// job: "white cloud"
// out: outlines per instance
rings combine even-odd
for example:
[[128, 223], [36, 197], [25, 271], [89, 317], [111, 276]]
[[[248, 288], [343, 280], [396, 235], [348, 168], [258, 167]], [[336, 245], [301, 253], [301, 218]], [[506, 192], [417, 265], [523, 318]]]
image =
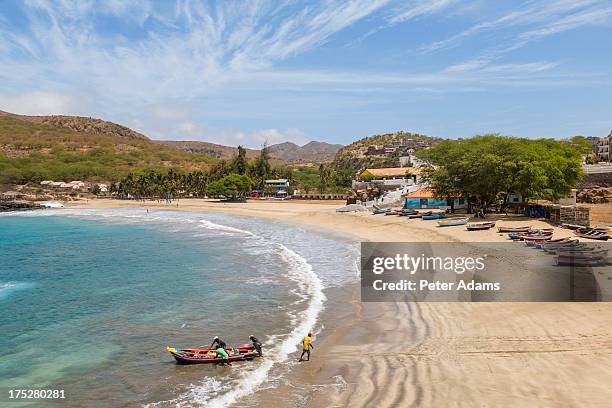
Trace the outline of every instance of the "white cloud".
[[408, 6], [396, 14], [389, 18], [389, 23], [394, 24], [402, 23], [413, 19], [442, 11], [452, 5], [457, 3], [458, 0], [429, 0], [425, 1], [421, 1], [414, 4], [414, 2], [408, 4]]
[[86, 108], [83, 103], [84, 101], [70, 95], [51, 92], [37, 91], [20, 94], [0, 94], [0, 109], [8, 112], [26, 115], [49, 115], [53, 114], [78, 115], [83, 113]]
[[[544, 1], [534, 0], [526, 3], [526, 6], [509, 12], [495, 19], [478, 23], [446, 39], [434, 42], [421, 47], [421, 51], [430, 52], [460, 45], [463, 41], [480, 33], [488, 31], [493, 31], [501, 33], [501, 39], [496, 37], [497, 44], [481, 53], [480, 57], [471, 61], [480, 60], [484, 65], [510, 52], [523, 47], [532, 41], [563, 32], [583, 27], [608, 23], [612, 14], [612, 8], [608, 0], [568, 0]], [[518, 33], [503, 34], [508, 28], [522, 28]]]

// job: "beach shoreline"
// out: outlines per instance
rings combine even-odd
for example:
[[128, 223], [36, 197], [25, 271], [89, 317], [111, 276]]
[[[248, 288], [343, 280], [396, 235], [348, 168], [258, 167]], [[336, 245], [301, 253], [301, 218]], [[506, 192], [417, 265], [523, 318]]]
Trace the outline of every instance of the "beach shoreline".
[[[612, 391], [601, 385], [612, 381], [612, 305], [605, 303], [360, 303], [358, 284], [332, 290], [333, 294], [320, 321], [325, 327], [319, 339], [315, 339], [316, 348], [311, 362], [297, 365], [283, 384], [275, 388], [259, 391], [244, 399], [250, 406], [292, 406], [294, 397], [309, 406], [516, 406], [606, 406], [612, 396]], [[246, 203], [222, 203], [210, 200], [182, 199], [175, 206], [152, 201], [94, 200], [70, 203], [69, 208], [141, 208], [145, 211], [166, 210], [217, 212], [233, 215], [257, 217], [304, 226], [323, 232], [337, 232], [350, 235], [361, 241], [392, 242], [503, 242], [506, 238], [492, 230], [475, 233], [467, 232], [463, 228], [435, 229], [435, 221], [423, 222], [396, 217], [372, 216], [368, 213], [340, 214], [334, 211], [341, 203], [322, 203], [250, 201]], [[505, 218], [504, 225], [532, 225], [536, 227], [551, 227], [547, 223], [520, 217]], [[571, 236], [571, 231], [555, 228], [555, 236]]]

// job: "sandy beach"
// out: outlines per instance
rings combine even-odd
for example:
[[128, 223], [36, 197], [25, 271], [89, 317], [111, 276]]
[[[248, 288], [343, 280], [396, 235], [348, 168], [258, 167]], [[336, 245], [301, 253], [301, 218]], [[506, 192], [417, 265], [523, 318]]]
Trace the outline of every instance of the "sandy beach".
[[[333, 290], [328, 296], [327, 310], [321, 320], [323, 330], [316, 340], [312, 361], [296, 366], [279, 387], [259, 391], [248, 397], [245, 403], [262, 406], [302, 406], [317, 407], [340, 406], [362, 407], [421, 406], [435, 407], [476, 406], [545, 406], [549, 407], [610, 406], [612, 390], [607, 384], [612, 383], [612, 305], [608, 303], [360, 303], [358, 285]], [[461, 228], [435, 229], [436, 223], [359, 213], [341, 214], [335, 212], [340, 202], [251, 201], [245, 204], [233, 204], [202, 200], [183, 199], [173, 206], [147, 201], [92, 200], [70, 203], [70, 207], [88, 208], [138, 207], [152, 211], [158, 208], [186, 211], [205, 211], [257, 217], [297, 224], [324, 231], [332, 230], [354, 236], [356, 240], [384, 242], [502, 242], [507, 238], [493, 230], [474, 233]], [[545, 227], [551, 225], [521, 217], [504, 218], [503, 225]], [[571, 236], [571, 231], [556, 228], [554, 237]]]

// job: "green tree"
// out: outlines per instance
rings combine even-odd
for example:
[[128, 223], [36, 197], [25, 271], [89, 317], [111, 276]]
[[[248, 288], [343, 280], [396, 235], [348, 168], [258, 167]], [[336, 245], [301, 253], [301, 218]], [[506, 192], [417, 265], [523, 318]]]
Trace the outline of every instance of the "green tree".
[[243, 197], [251, 191], [252, 185], [252, 181], [248, 176], [234, 173], [229, 175], [222, 178], [222, 179], [211, 182], [208, 186], [207, 191], [210, 196], [217, 197], [222, 196], [235, 198], [238, 197]]
[[246, 149], [240, 145], [237, 148], [238, 151], [236, 156], [234, 158], [231, 165], [232, 171], [238, 174], [243, 175], [247, 173], [248, 167], [248, 162], [246, 156]]
[[549, 139], [532, 140], [492, 135], [484, 135], [462, 140], [449, 140], [441, 142], [429, 149], [420, 151], [419, 156], [431, 164], [425, 175], [425, 179], [431, 183], [437, 195], [450, 198], [460, 196], [468, 197], [470, 204], [474, 203], [484, 208], [497, 204], [505, 204], [508, 194], [521, 194], [525, 200], [537, 198], [554, 199], [567, 195], [582, 177], [581, 159], [578, 151], [572, 145]]
[[262, 190], [264, 189], [265, 185], [265, 180], [269, 178], [271, 171], [271, 167], [269, 161], [269, 153], [267, 143], [264, 143], [259, 156], [255, 160], [252, 167], [252, 173], [254, 181], [256, 186]]

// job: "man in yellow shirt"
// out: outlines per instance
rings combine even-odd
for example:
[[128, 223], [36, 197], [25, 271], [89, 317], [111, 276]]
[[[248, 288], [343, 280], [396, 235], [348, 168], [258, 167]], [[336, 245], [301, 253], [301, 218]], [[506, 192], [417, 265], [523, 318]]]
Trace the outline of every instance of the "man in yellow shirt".
[[305, 353], [307, 357], [306, 361], [309, 361], [310, 357], [310, 350], [315, 348], [312, 344], [312, 333], [309, 332], [307, 336], [303, 338], [302, 342], [303, 346], [303, 351], [299, 360], [299, 362], [305, 361], [303, 359]]

